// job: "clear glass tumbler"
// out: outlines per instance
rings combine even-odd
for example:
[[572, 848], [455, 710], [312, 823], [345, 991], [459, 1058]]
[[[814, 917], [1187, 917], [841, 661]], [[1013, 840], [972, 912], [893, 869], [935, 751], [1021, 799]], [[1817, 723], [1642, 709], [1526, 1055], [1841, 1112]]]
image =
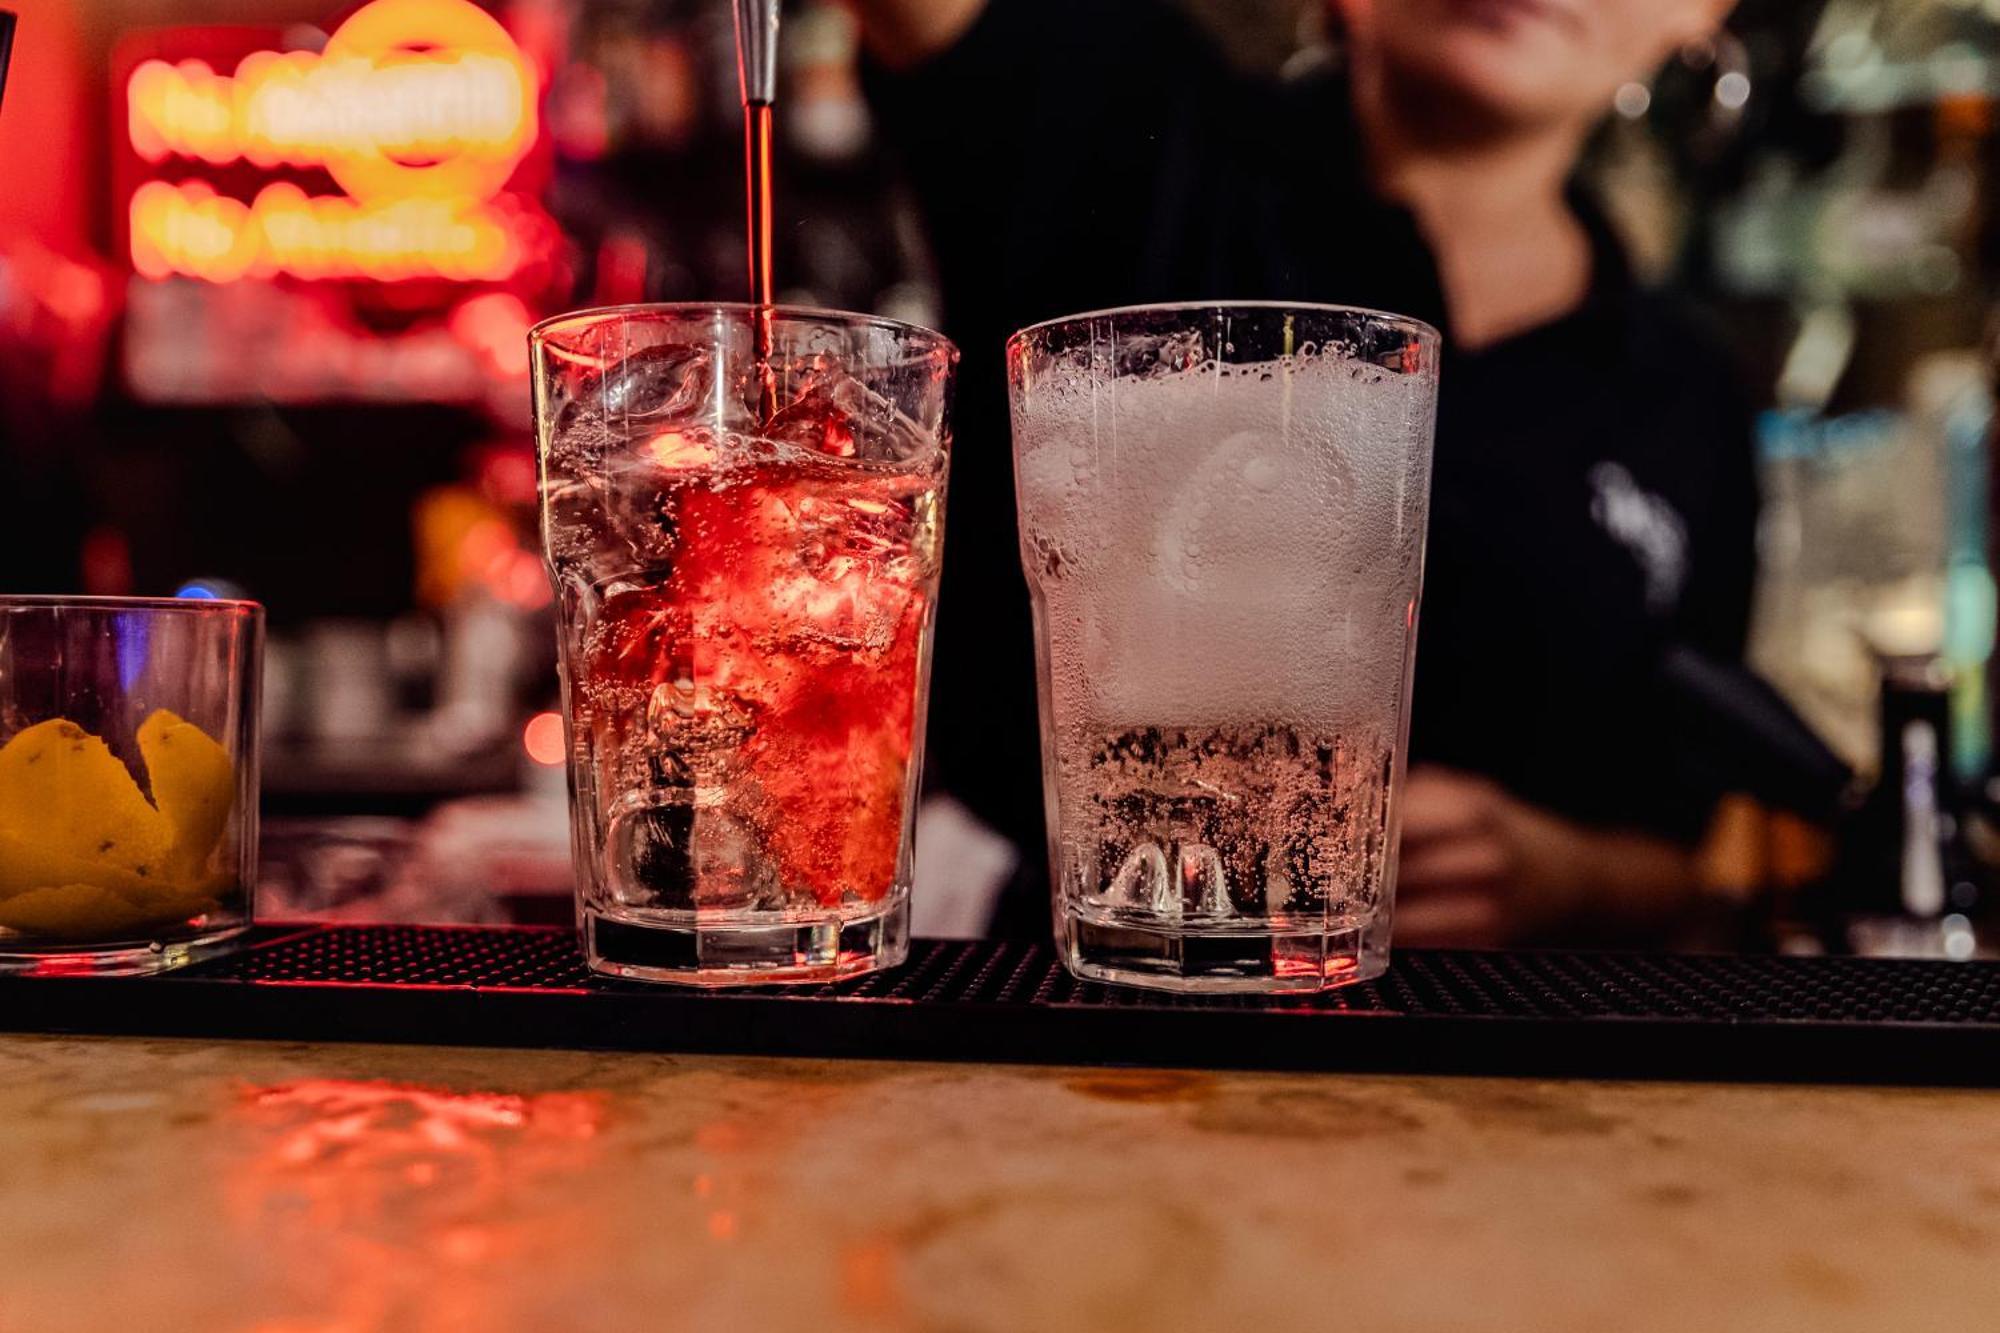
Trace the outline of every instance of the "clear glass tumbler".
[[258, 716], [263, 609], [246, 601], [0, 596], [0, 972], [125, 974], [153, 972], [186, 962], [248, 926], [257, 858]]
[[1440, 340], [1427, 324], [1393, 315], [1335, 306], [1158, 306], [1102, 312], [1036, 326], [1013, 337], [1008, 354], [1023, 559], [1034, 602], [1056, 936], [1065, 963], [1080, 977], [1188, 992], [1312, 991], [1377, 975], [1387, 964], [1407, 715], [1425, 540]]
[[617, 976], [708, 985], [823, 981], [897, 963], [907, 954], [912, 841], [940, 555], [956, 348], [930, 331], [863, 316], [743, 306], [651, 306], [584, 312], [544, 322], [532, 334], [545, 547], [557, 593], [580, 925], [589, 965]]

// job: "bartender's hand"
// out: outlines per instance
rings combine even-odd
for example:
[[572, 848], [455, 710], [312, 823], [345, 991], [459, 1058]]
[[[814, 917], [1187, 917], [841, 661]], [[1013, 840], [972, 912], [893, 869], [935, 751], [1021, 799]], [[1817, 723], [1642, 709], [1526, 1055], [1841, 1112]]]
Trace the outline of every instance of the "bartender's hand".
[[1699, 892], [1696, 859], [1690, 850], [1646, 834], [1590, 828], [1521, 801], [1488, 779], [1446, 769], [1420, 768], [1410, 773], [1403, 799], [1403, 830], [1394, 932], [1398, 944], [1495, 947], [1567, 934], [1629, 934], [1662, 924], [1691, 903]]
[[890, 69], [908, 69], [949, 48], [969, 28], [985, 6], [987, 0], [850, 0], [862, 23], [864, 38], [870, 52]]

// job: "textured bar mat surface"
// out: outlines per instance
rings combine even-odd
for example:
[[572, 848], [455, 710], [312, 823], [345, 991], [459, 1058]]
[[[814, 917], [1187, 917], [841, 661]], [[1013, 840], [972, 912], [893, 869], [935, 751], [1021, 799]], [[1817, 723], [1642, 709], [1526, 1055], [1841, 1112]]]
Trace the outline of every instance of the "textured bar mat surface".
[[341, 1040], [940, 1060], [1659, 1078], [2000, 1085], [2000, 964], [1824, 958], [1400, 950], [1385, 978], [1313, 997], [1191, 999], [1074, 981], [1042, 944], [918, 941], [901, 969], [826, 987], [709, 992], [609, 981], [589, 975], [567, 929], [274, 924], [259, 928], [239, 952], [150, 979], [0, 977], [0, 1031]]

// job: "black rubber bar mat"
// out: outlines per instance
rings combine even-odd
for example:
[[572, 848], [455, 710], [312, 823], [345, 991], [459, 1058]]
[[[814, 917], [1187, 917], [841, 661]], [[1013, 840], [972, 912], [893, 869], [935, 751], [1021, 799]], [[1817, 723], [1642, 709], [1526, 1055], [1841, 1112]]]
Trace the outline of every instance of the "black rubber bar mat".
[[1593, 953], [1399, 951], [1384, 978], [1312, 997], [1190, 999], [1074, 981], [1042, 944], [919, 941], [901, 969], [824, 987], [713, 992], [603, 980], [586, 971], [565, 929], [303, 925], [260, 927], [237, 952], [156, 978], [12, 977], [0, 979], [0, 1031], [447, 1044], [926, 1060], [1720, 1080], [1854, 1082], [2000, 1086], [2000, 963]]

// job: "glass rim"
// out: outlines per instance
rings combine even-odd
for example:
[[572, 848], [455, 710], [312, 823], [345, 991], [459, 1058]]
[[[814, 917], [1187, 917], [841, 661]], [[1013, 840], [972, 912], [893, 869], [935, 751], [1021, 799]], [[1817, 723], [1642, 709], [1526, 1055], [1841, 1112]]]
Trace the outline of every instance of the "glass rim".
[[143, 612], [206, 614], [226, 613], [260, 615], [266, 610], [262, 603], [249, 599], [47, 594], [0, 594], [0, 612], [15, 610], [67, 610], [113, 612]]
[[725, 314], [753, 315], [762, 310], [770, 310], [776, 319], [852, 327], [871, 327], [919, 335], [942, 348], [955, 365], [962, 359], [962, 351], [951, 338], [929, 327], [874, 314], [817, 307], [778, 304], [766, 307], [746, 302], [640, 302], [579, 309], [547, 317], [530, 326], [527, 337], [531, 346], [546, 346], [564, 326], [575, 325], [581, 327], [621, 318]]
[[1016, 331], [1007, 340], [1008, 350], [1032, 338], [1096, 319], [1132, 315], [1246, 312], [1265, 313], [1290, 313], [1358, 317], [1406, 329], [1418, 337], [1442, 345], [1443, 335], [1437, 327], [1416, 317], [1378, 308], [1340, 304], [1273, 300], [1204, 300], [1149, 303], [1104, 308], [1046, 319]]

